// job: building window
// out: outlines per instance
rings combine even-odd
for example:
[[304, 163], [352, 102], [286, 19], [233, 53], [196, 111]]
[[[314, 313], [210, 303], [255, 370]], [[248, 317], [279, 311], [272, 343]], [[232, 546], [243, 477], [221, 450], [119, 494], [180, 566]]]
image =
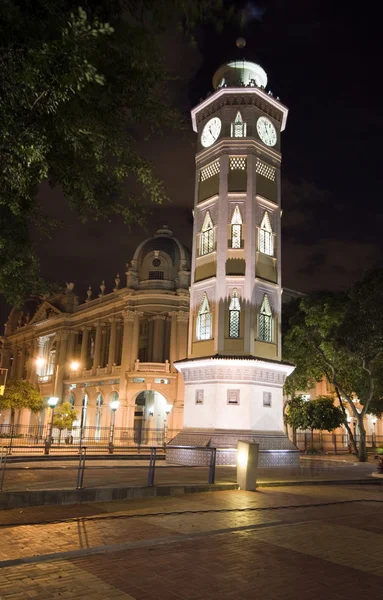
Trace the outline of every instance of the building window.
[[229, 170], [240, 170], [245, 171], [246, 169], [246, 157], [240, 156], [236, 156], [234, 157], [230, 157], [229, 160]]
[[205, 217], [200, 236], [200, 255], [206, 255], [214, 250], [214, 232], [213, 225], [209, 211], [207, 211]]
[[239, 405], [240, 390], [236, 389], [230, 389], [228, 390], [227, 391], [227, 404], [230, 405]]
[[236, 338], [240, 337], [240, 305], [237, 293], [237, 290], [234, 290], [229, 307], [229, 337]]
[[264, 254], [271, 256], [273, 256], [273, 234], [268, 213], [266, 211], [261, 223], [259, 231], [259, 251]]
[[267, 296], [265, 293], [258, 318], [258, 339], [262, 341], [268, 342], [272, 342], [273, 334], [273, 321], [272, 314], [269, 301]]
[[202, 182], [214, 176], [219, 174], [220, 170], [220, 163], [218, 158], [217, 160], [204, 167], [200, 170], [200, 181]]
[[235, 119], [234, 123], [231, 123], [231, 137], [246, 137], [246, 123], [243, 122], [242, 117], [240, 112], [238, 111], [236, 116]]
[[208, 299], [206, 294], [204, 294], [203, 300], [202, 300], [198, 314], [197, 321], [197, 325], [196, 336], [197, 340], [207, 340], [212, 338], [212, 315], [209, 304]]
[[198, 405], [202, 405], [204, 400], [204, 391], [203, 389], [199, 389], [195, 391], [195, 404]]
[[263, 392], [263, 406], [266, 407], [271, 407], [271, 393], [269, 392]]
[[234, 209], [233, 215], [231, 221], [231, 248], [236, 249], [241, 249], [242, 227], [242, 219], [240, 211], [238, 205]]
[[95, 441], [100, 441], [101, 437], [101, 427], [102, 411], [103, 399], [102, 394], [98, 394], [96, 400], [96, 405], [95, 426]]
[[151, 270], [153, 271], [149, 271], [149, 280], [164, 280], [164, 271], [160, 271], [156, 270], [157, 271]]
[[157, 258], [156, 258], [152, 260], [152, 266], [157, 268], [158, 267], [161, 265], [161, 260]]

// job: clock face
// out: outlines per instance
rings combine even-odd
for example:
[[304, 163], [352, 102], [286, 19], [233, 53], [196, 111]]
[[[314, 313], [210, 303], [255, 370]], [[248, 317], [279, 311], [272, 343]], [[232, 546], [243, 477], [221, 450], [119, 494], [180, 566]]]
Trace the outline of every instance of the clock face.
[[267, 118], [262, 116], [258, 119], [257, 124], [257, 131], [259, 136], [263, 143], [269, 146], [274, 146], [277, 142], [277, 133], [275, 128], [272, 122]]
[[211, 146], [218, 138], [221, 131], [221, 121], [218, 117], [214, 117], [207, 122], [204, 127], [201, 136], [201, 142], [202, 146], [207, 147]]

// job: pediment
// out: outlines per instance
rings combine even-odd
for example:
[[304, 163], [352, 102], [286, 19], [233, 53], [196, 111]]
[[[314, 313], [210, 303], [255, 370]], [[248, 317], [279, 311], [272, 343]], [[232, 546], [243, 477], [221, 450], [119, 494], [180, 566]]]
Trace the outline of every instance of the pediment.
[[44, 321], [58, 315], [61, 315], [62, 313], [58, 308], [54, 306], [48, 301], [44, 301], [38, 309], [33, 317], [30, 322], [30, 324], [39, 322]]

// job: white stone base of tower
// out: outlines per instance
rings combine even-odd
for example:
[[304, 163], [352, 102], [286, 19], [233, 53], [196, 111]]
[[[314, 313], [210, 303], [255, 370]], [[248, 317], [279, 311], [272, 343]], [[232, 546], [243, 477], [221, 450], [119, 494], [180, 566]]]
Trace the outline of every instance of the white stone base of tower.
[[177, 362], [175, 366], [182, 373], [185, 384], [184, 411], [184, 429], [167, 445], [167, 461], [180, 464], [207, 464], [210, 453], [196, 450], [172, 448], [174, 446], [217, 447], [217, 464], [235, 464], [237, 442], [241, 440], [258, 442], [260, 446], [260, 467], [295, 467], [299, 465], [299, 452], [285, 434], [283, 419], [283, 386], [286, 378], [293, 370], [293, 366], [280, 362], [270, 361], [253, 357], [235, 357], [215, 356]]

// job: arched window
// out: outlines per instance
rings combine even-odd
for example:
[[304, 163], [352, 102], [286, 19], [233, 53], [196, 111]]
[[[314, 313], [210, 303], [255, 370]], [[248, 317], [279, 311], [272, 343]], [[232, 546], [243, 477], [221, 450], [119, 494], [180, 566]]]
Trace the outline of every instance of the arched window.
[[242, 219], [240, 211], [238, 205], [236, 205], [233, 214], [231, 221], [231, 248], [236, 249], [241, 249], [242, 227]]
[[101, 437], [101, 429], [102, 411], [103, 399], [102, 394], [99, 393], [97, 396], [96, 401], [95, 427], [95, 439], [96, 441], [100, 441]]
[[259, 231], [259, 250], [260, 252], [273, 257], [273, 234], [268, 213], [266, 211], [261, 223]]
[[74, 408], [75, 402], [75, 398], [72, 392], [69, 397], [69, 400], [68, 400], [72, 407], [73, 408]]
[[240, 303], [238, 297], [237, 290], [234, 288], [229, 307], [229, 337], [236, 338], [240, 337]]
[[234, 123], [231, 123], [231, 137], [246, 137], [246, 123], [244, 123], [240, 112], [238, 111], [236, 115]]
[[197, 319], [197, 323], [196, 336], [197, 340], [207, 340], [212, 338], [212, 316], [207, 296], [205, 293], [200, 306]]
[[206, 255], [214, 250], [214, 232], [213, 225], [209, 211], [207, 211], [205, 217], [200, 236], [200, 255]]
[[86, 420], [88, 404], [88, 396], [89, 395], [85, 394], [84, 395], [82, 403], [81, 420], [80, 424], [81, 432], [81, 437], [83, 437], [84, 429], [86, 425]]
[[272, 314], [268, 297], [265, 293], [258, 318], [258, 339], [262, 341], [269, 342], [273, 342], [273, 321]]

